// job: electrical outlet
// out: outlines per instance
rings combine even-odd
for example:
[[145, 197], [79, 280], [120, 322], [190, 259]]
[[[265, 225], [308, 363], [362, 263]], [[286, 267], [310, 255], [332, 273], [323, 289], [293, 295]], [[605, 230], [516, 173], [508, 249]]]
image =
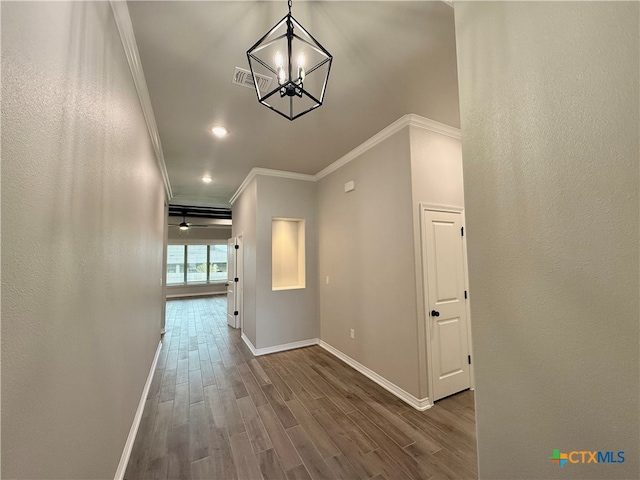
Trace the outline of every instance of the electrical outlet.
[[329, 285], [330, 283], [330, 281], [329, 276], [326, 276], [326, 284]]
[[351, 339], [355, 339], [355, 330], [353, 329], [350, 330], [350, 335]]

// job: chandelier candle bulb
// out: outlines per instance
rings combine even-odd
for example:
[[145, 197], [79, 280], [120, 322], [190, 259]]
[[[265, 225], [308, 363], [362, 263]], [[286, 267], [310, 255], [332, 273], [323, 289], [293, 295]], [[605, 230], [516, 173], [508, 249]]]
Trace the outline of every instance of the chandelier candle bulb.
[[278, 51], [277, 50], [274, 60], [276, 66], [277, 74], [279, 85], [283, 85], [286, 81], [286, 75], [283, 67], [283, 63], [284, 63], [282, 54]]
[[305, 72], [304, 68], [305, 64], [305, 60], [304, 53], [302, 52], [298, 55], [297, 59], [298, 71], [298, 77], [301, 83], [303, 80], [304, 82]]
[[217, 137], [221, 138], [227, 135], [228, 131], [227, 130], [224, 126], [219, 125], [215, 125], [211, 127], [211, 133]]

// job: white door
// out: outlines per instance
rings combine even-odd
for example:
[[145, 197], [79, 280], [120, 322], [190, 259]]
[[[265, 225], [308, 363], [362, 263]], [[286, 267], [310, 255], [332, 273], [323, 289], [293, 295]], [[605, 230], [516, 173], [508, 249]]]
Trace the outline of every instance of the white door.
[[423, 224], [425, 228], [426, 285], [430, 340], [430, 370], [432, 378], [432, 396], [434, 401], [470, 387], [470, 375], [467, 318], [465, 299], [465, 268], [463, 244], [462, 214], [424, 209], [423, 214]]
[[237, 297], [236, 293], [237, 289], [236, 286], [237, 270], [236, 239], [232, 238], [228, 240], [228, 261], [227, 268], [228, 272], [227, 287], [227, 293], [228, 313], [227, 317], [229, 326], [233, 328], [237, 328]]

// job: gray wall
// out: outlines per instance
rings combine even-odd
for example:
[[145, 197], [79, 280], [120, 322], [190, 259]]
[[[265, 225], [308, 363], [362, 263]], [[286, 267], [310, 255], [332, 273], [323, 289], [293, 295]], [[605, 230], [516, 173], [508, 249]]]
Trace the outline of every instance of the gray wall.
[[[256, 348], [267, 348], [319, 337], [318, 306], [316, 195], [314, 182], [301, 180], [257, 175], [233, 204], [233, 235], [243, 235], [244, 267], [244, 293], [243, 332]], [[272, 235], [271, 230], [273, 217], [305, 218], [306, 287], [302, 289], [272, 291]]]
[[235, 202], [232, 209], [233, 219], [232, 236], [238, 236], [242, 235], [244, 264], [243, 269], [243, 292], [242, 331], [255, 347], [256, 343], [256, 305], [257, 289], [256, 266], [257, 234], [256, 235], [257, 221], [257, 180], [254, 178]]
[[[419, 396], [418, 374], [417, 303], [414, 274], [415, 270], [413, 234], [412, 188], [409, 128], [404, 128], [318, 182], [318, 208], [320, 304], [321, 339], [415, 396]], [[355, 191], [344, 193], [344, 183], [355, 180]], [[355, 329], [355, 339], [350, 339], [350, 329]], [[326, 276], [330, 276], [330, 285], [325, 282]]]
[[[315, 183], [308, 181], [259, 175], [257, 179], [257, 233], [258, 237], [257, 250], [257, 328], [256, 348], [265, 348], [319, 337], [318, 302], [316, 195]], [[306, 287], [299, 289], [272, 291], [272, 219], [275, 217], [300, 218], [305, 219]]]
[[108, 2], [39, 3], [2, 2], [2, 473], [4, 478], [113, 478], [158, 344], [162, 306], [162, 265], [164, 228], [163, 187], [140, 106]]
[[419, 399], [429, 396], [428, 385], [426, 327], [429, 321], [428, 313], [425, 309], [426, 300], [423, 263], [422, 258], [422, 219], [421, 204], [464, 208], [464, 200], [461, 143], [458, 134], [454, 137], [431, 131], [415, 126], [410, 126], [411, 183], [412, 193], [413, 228], [413, 245], [415, 273], [415, 288], [417, 301], [417, 331], [419, 377]]
[[[319, 259], [321, 339], [419, 399], [427, 397], [426, 317], [424, 310], [424, 290], [422, 266], [420, 203], [464, 207], [461, 148], [459, 139], [409, 125], [318, 182]], [[344, 183], [355, 180], [356, 190], [344, 193]], [[355, 329], [355, 339], [350, 339], [350, 329]], [[330, 276], [330, 283], [326, 285], [326, 276]]]
[[[455, 2], [462, 123], [470, 285], [472, 298], [480, 478], [639, 478], [639, 242], [639, 6], [637, 2], [525, 2]], [[623, 464], [569, 464], [560, 469], [548, 460], [554, 448], [567, 453], [572, 450], [626, 451]]]

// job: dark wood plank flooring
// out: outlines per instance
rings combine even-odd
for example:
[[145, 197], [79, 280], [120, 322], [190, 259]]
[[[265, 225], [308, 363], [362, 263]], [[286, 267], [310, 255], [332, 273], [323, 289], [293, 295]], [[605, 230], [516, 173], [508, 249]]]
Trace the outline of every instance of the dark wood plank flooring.
[[255, 358], [240, 339], [240, 332], [226, 326], [226, 296], [167, 301], [166, 333], [125, 479], [236, 479], [241, 480], [348, 479], [477, 479], [474, 401], [473, 392], [467, 391], [442, 400], [426, 412], [418, 412], [319, 347], [310, 347]]

